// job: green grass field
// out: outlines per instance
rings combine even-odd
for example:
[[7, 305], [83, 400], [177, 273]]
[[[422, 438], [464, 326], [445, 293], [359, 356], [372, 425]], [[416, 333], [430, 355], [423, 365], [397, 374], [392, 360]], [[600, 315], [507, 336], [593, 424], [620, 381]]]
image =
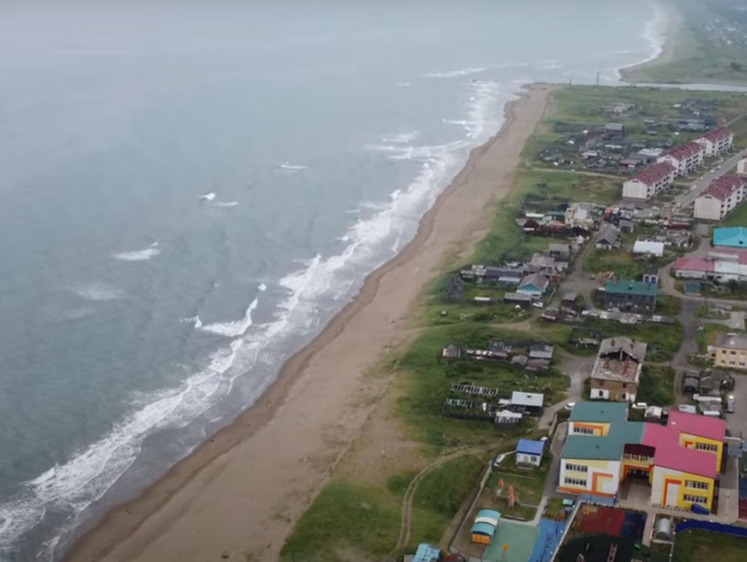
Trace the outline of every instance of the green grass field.
[[721, 562], [743, 562], [747, 557], [747, 539], [727, 535], [695, 530], [691, 530], [677, 534], [672, 562], [698, 562], [704, 560], [711, 560]]

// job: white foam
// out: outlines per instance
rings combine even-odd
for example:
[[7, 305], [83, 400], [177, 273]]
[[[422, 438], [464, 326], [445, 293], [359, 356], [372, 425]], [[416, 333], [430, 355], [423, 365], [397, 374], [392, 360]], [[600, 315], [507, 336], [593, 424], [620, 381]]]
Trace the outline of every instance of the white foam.
[[[0, 506], [0, 554], [11, 553], [18, 539], [39, 523], [48, 509], [65, 515], [65, 521], [57, 536], [65, 535], [80, 524], [82, 511], [105, 494], [138, 457], [146, 437], [159, 430], [184, 427], [228, 395], [239, 377], [243, 377], [242, 403], [249, 404], [270, 384], [271, 379], [260, 379], [250, 370], [260, 363], [273, 367], [289, 353], [290, 338], [303, 334], [311, 338], [313, 331], [324, 319], [321, 298], [337, 300], [353, 293], [371, 268], [389, 258], [415, 231], [418, 220], [463, 163], [469, 150], [491, 133], [490, 128], [499, 123], [499, 117], [490, 113], [488, 101], [473, 87], [469, 93], [474, 99], [466, 104], [465, 137], [442, 145], [411, 147], [399, 145], [387, 157], [399, 152], [421, 163], [420, 172], [406, 188], [393, 190], [387, 200], [363, 207], [359, 218], [346, 232], [344, 245], [338, 253], [327, 256], [316, 255], [279, 281], [279, 285], [287, 294], [270, 323], [253, 326], [252, 313], [257, 307], [258, 299], [252, 300], [241, 321], [204, 325], [201, 329], [233, 338], [229, 345], [220, 348], [210, 356], [207, 364], [175, 387], [132, 399], [130, 412], [97, 442], [71, 455], [65, 463], [52, 468], [25, 484], [19, 493]], [[482, 124], [475, 122], [480, 116], [487, 120]], [[53, 548], [56, 542], [54, 538], [47, 542]], [[189, 319], [197, 326], [199, 317]], [[267, 290], [263, 283], [258, 290]]]
[[280, 164], [280, 169], [287, 172], [293, 172], [291, 173], [303, 171], [308, 169], [308, 167], [304, 165], [291, 164], [291, 163], [286, 161]]
[[401, 144], [410, 143], [414, 141], [419, 137], [420, 133], [415, 130], [396, 134], [382, 138], [382, 142], [386, 143]]
[[232, 201], [230, 202], [216, 202], [212, 205], [219, 207], [225, 208], [238, 206], [239, 203], [236, 201]]
[[252, 324], [252, 313], [258, 305], [258, 298], [255, 298], [246, 309], [244, 316], [241, 320], [236, 321], [210, 324], [201, 326], [201, 330], [211, 333], [231, 338], [235, 338], [243, 335]]
[[199, 315], [195, 315], [197, 316], [185, 318], [180, 321], [183, 323], [192, 323], [195, 329], [200, 329], [203, 325]]
[[118, 300], [124, 298], [126, 294], [124, 291], [105, 283], [99, 282], [88, 282], [73, 289], [73, 293], [86, 300], [98, 302], [102, 302]]
[[199, 199], [207, 201], [212, 201], [216, 198], [216, 194], [213, 192], [211, 192], [200, 196]]
[[16, 541], [40, 522], [49, 509], [69, 514], [56, 536], [46, 541], [47, 557], [51, 558], [53, 549], [61, 537], [79, 524], [78, 517], [83, 510], [101, 497], [133, 463], [140, 451], [145, 437], [160, 429], [184, 427], [209, 408], [214, 402], [217, 393], [224, 397], [236, 375], [226, 376], [244, 344], [243, 340], [234, 340], [229, 347], [222, 348], [212, 354], [206, 367], [188, 378], [178, 387], [151, 394], [146, 401], [142, 397], [137, 401], [141, 404], [118, 423], [102, 438], [85, 449], [73, 453], [68, 461], [47, 470], [34, 479], [24, 483], [20, 492], [8, 501], [0, 505], [0, 559], [14, 551]]
[[468, 67], [466, 68], [449, 71], [429, 73], [424, 75], [424, 77], [429, 78], [451, 78], [471, 75], [483, 73], [488, 69], [484, 67]]
[[260, 292], [264, 292], [267, 290], [267, 286], [265, 283], [261, 283], [258, 287], [258, 289]]
[[146, 248], [139, 250], [117, 253], [113, 255], [113, 258], [124, 261], [146, 261], [160, 255], [161, 251], [158, 247], [158, 243], [155, 242]]

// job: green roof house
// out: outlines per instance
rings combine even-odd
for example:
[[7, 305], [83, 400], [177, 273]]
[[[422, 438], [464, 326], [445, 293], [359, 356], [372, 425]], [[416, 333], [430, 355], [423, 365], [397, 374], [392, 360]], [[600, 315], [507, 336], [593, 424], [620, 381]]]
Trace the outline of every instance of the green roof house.
[[616, 281], [610, 280], [606, 282], [605, 291], [605, 307], [608, 309], [617, 309], [623, 312], [651, 313], [655, 310], [658, 289], [657, 284], [645, 282], [628, 280], [622, 280]]

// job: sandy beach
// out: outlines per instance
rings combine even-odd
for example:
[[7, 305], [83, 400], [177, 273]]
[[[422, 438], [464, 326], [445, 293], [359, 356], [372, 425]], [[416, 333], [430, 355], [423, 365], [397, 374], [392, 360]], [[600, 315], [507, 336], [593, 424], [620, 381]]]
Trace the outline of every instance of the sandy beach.
[[171, 561], [244, 560], [245, 553], [257, 560], [277, 561], [282, 547], [293, 526], [359, 436], [389, 383], [386, 379], [366, 375], [387, 351], [409, 340], [414, 330], [407, 317], [425, 286], [454, 252], [470, 252], [487, 231], [497, 203], [509, 192], [523, 145], [542, 117], [552, 86], [536, 85], [525, 90], [520, 99], [507, 105], [505, 125], [493, 139], [473, 151], [467, 164], [422, 220], [416, 238], [396, 257], [368, 277], [360, 293], [329, 324], [315, 340], [286, 363], [277, 380], [257, 404], [209, 440], [136, 499], [112, 510], [73, 546], [66, 560], [76, 561]]

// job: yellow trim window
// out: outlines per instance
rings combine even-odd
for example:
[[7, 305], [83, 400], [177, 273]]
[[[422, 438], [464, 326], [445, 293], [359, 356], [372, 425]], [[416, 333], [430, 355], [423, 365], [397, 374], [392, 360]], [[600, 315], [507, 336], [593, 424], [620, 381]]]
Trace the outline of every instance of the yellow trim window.
[[586, 479], [582, 479], [570, 478], [566, 477], [564, 481], [565, 484], [570, 486], [581, 487], [586, 487], [587, 483]]

